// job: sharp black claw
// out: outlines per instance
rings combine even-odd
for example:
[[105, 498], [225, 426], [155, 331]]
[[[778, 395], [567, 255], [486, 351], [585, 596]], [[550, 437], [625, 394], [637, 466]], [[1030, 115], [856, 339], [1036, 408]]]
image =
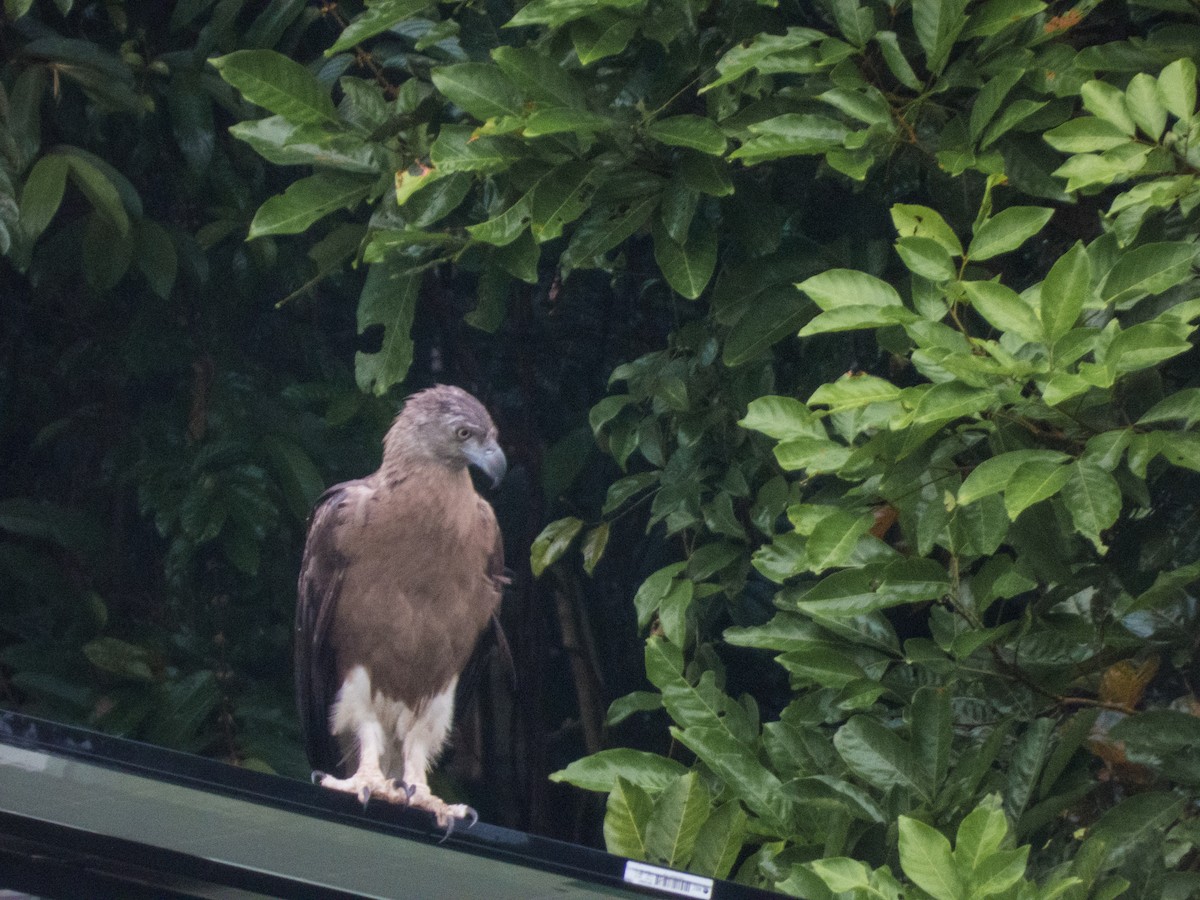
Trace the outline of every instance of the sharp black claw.
[[310, 777], [313, 784], [320, 785], [327, 774], [318, 770], [313, 770]]
[[415, 791], [415, 787], [407, 784], [401, 780], [397, 779], [391, 779], [390, 783], [392, 788], [397, 792], [404, 794], [404, 802], [407, 804], [411, 799]]

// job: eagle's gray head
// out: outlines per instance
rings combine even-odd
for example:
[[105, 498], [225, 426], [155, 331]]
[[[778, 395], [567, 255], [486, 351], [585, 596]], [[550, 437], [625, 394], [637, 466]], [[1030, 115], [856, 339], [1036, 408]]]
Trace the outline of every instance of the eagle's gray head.
[[507, 470], [507, 461], [497, 442], [497, 429], [484, 406], [472, 395], [455, 386], [437, 385], [410, 396], [385, 438], [385, 459], [394, 455], [410, 458], [419, 457], [435, 460], [452, 469], [460, 469], [473, 465], [487, 475], [495, 486], [499, 484]]

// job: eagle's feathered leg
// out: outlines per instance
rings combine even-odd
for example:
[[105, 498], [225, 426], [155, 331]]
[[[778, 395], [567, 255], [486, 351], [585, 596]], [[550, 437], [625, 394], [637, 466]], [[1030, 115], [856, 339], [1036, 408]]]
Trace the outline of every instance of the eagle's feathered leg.
[[402, 762], [402, 778], [408, 789], [409, 805], [430, 812], [448, 835], [452, 831], [456, 820], [468, 819], [473, 824], [478, 818], [477, 812], [465, 804], [449, 804], [433, 794], [428, 784], [427, 775], [434, 761], [443, 748], [451, 728], [457, 677], [442, 692], [432, 697], [412, 719], [401, 737], [403, 741]]
[[356, 668], [339, 693], [331, 718], [334, 733], [347, 733], [353, 736], [357, 768], [350, 777], [342, 779], [331, 775], [314, 773], [314, 780], [321, 786], [354, 794], [365, 805], [371, 797], [379, 797], [390, 802], [407, 803], [410, 792], [405, 785], [398, 784], [384, 772], [384, 760], [387, 749], [384, 726], [372, 708], [370, 682], [364, 670]]

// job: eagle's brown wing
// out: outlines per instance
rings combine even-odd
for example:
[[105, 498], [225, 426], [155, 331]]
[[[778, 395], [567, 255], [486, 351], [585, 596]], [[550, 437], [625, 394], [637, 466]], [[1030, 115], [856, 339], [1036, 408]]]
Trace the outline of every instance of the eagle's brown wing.
[[369, 489], [364, 479], [334, 485], [321, 495], [312, 513], [299, 576], [295, 628], [294, 666], [296, 691], [303, 743], [310, 763], [316, 769], [335, 774], [341, 767], [341, 751], [330, 729], [328, 715], [339, 688], [330, 632], [348, 563], [346, 556], [339, 550], [336, 533], [341, 509], [349, 493]]
[[[472, 654], [459, 678], [455, 695], [456, 718], [461, 718], [468, 710], [482, 676], [491, 658], [497, 657], [511, 684], [515, 684], [515, 671], [511, 650], [499, 618], [498, 610], [493, 612]], [[505, 556], [502, 536], [490, 506], [480, 498], [480, 521], [494, 530], [493, 548], [488, 560], [487, 573], [498, 594], [502, 594], [505, 587], [511, 580], [505, 568]]]

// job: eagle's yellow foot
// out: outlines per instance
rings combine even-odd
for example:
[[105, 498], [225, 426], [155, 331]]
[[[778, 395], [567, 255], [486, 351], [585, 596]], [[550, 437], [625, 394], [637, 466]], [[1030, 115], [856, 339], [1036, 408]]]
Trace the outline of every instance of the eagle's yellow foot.
[[313, 782], [323, 787], [356, 795], [364, 808], [373, 796], [392, 803], [407, 804], [412, 794], [412, 788], [380, 774], [365, 774], [357, 771], [351, 778], [341, 779], [315, 770], [312, 774]]

